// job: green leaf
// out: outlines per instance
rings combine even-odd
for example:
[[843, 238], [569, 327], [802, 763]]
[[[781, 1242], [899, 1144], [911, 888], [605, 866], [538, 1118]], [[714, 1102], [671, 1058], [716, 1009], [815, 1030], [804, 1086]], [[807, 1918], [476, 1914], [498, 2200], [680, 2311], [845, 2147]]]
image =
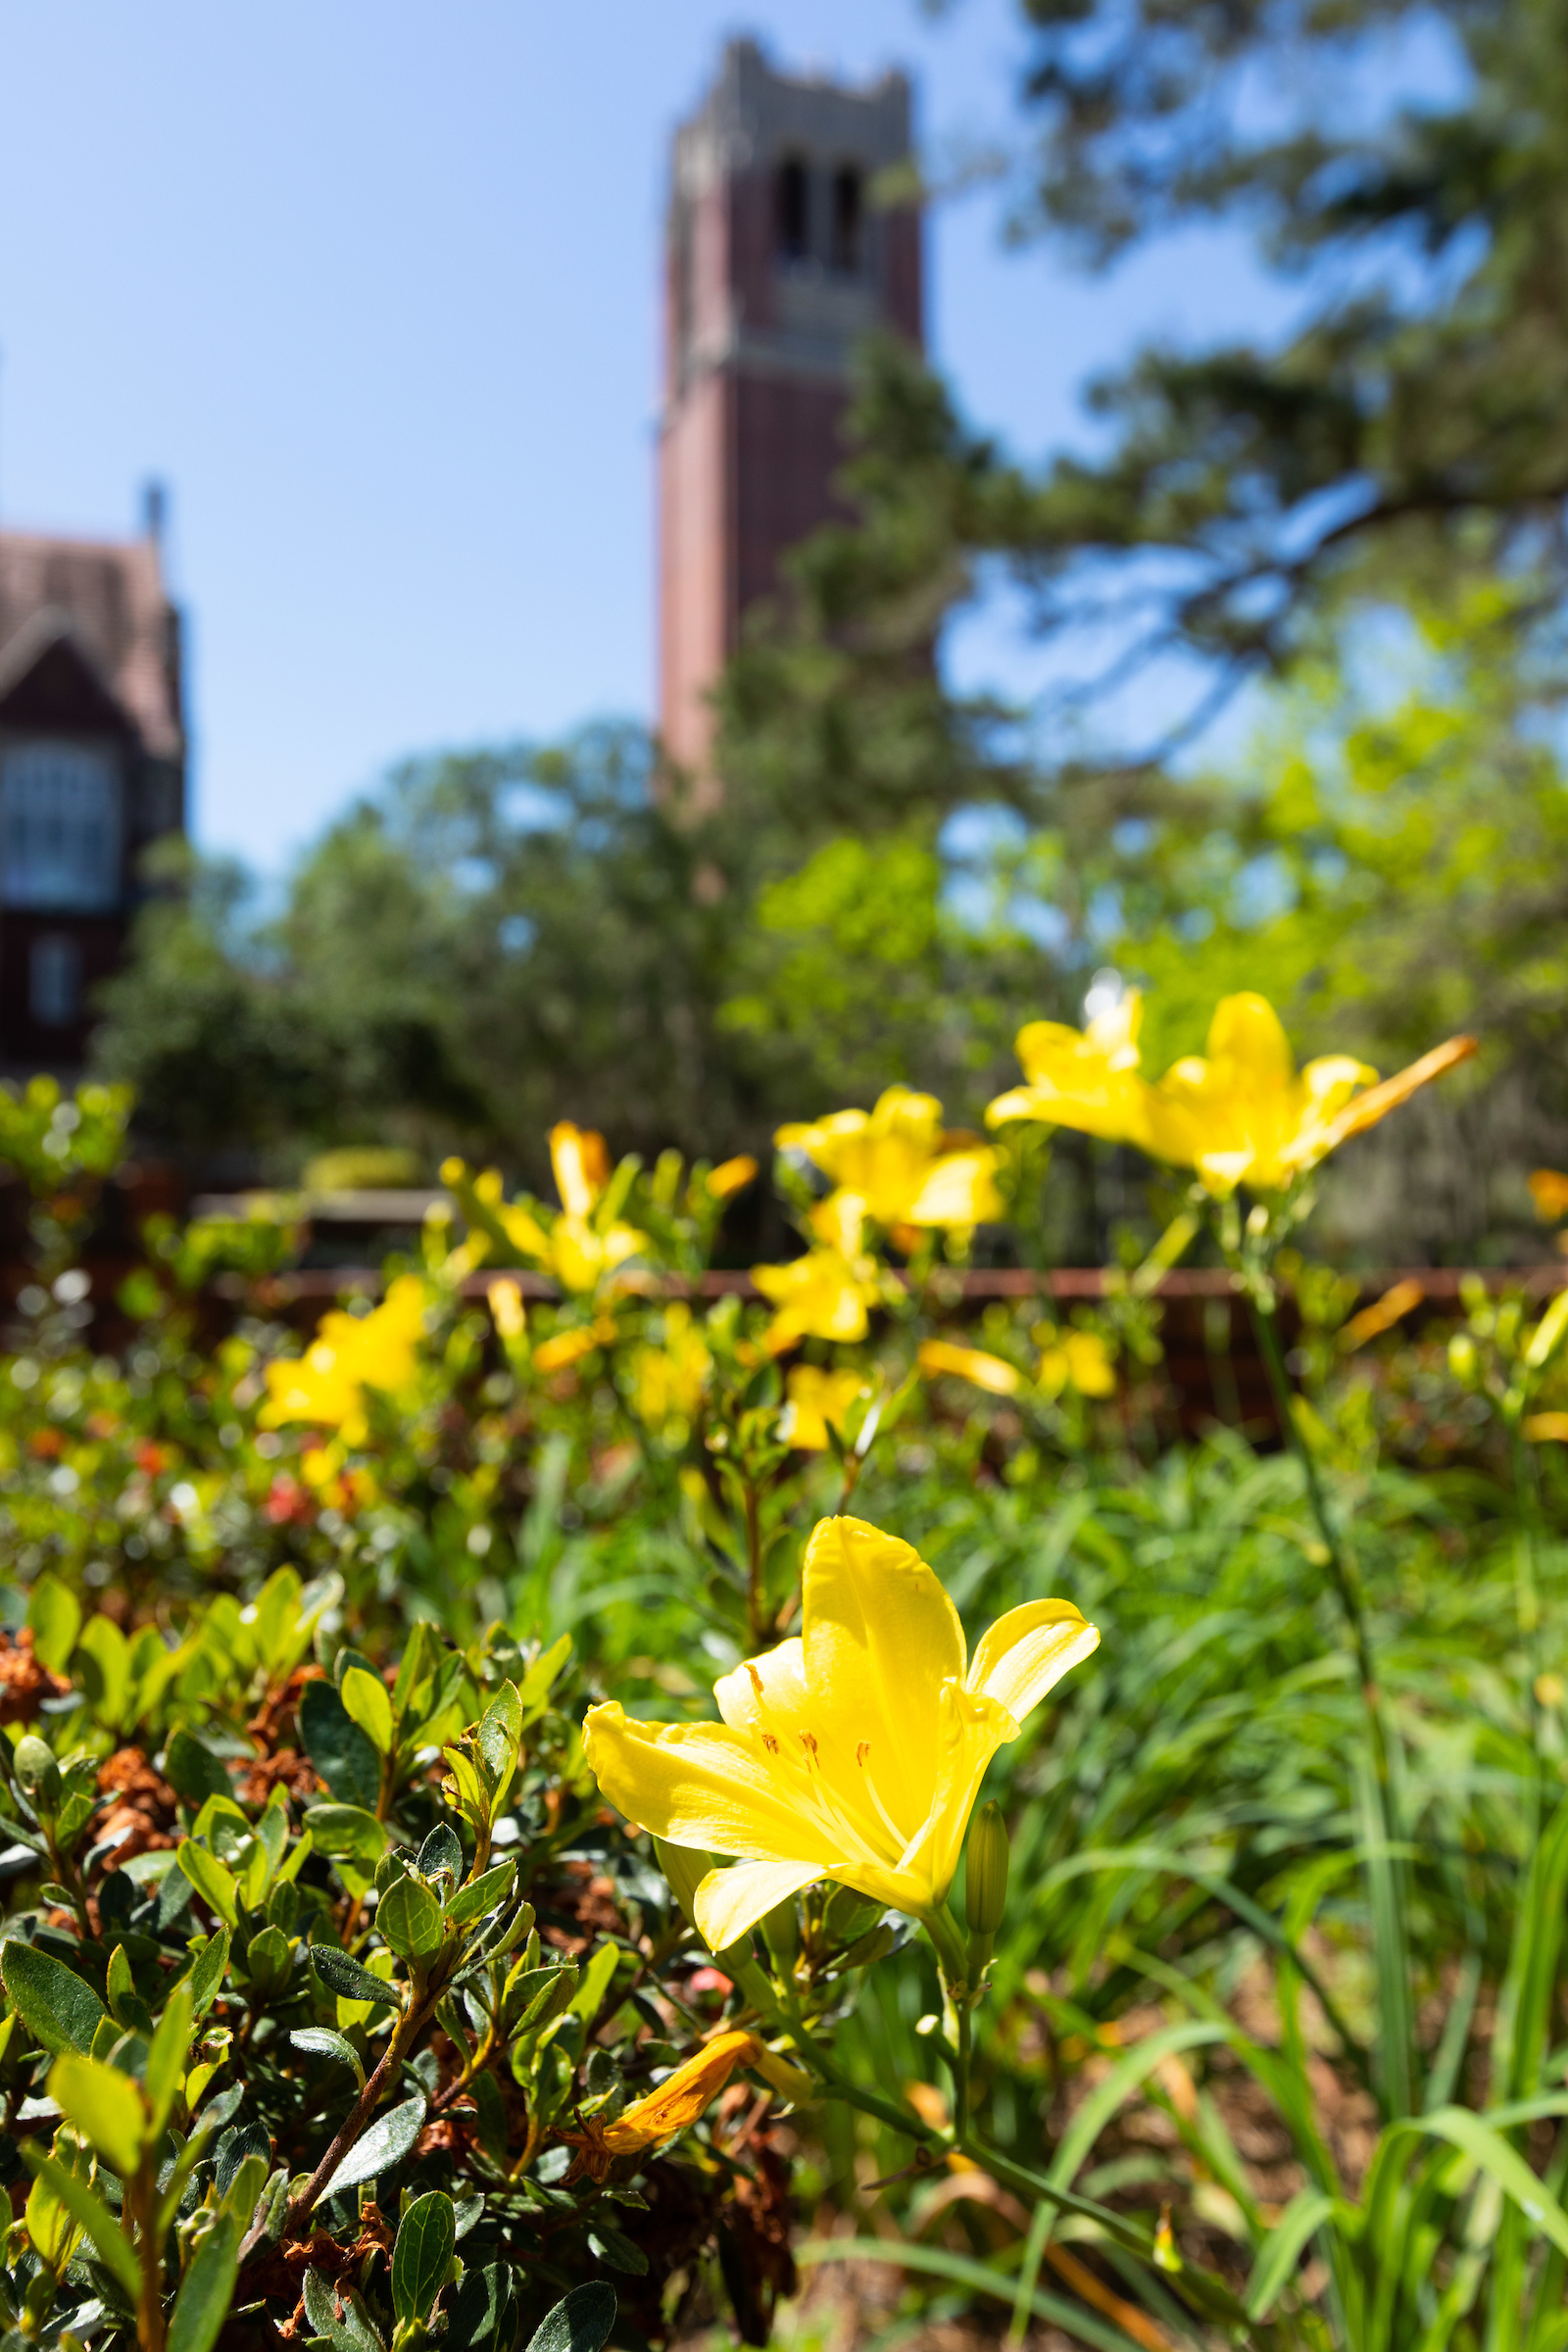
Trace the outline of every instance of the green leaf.
[[270, 1681], [279, 1678], [293, 1662], [292, 1636], [298, 1623], [303, 1587], [297, 1572], [286, 1564], [271, 1572], [256, 1600], [255, 1631], [257, 1645]]
[[391, 1696], [391, 1712], [400, 1724], [416, 1692], [422, 1675], [427, 1647], [431, 1639], [431, 1631], [426, 1620], [416, 1620], [410, 1634], [401, 1661]]
[[617, 2301], [614, 2289], [606, 2282], [592, 2279], [574, 2288], [548, 2312], [528, 2345], [527, 2352], [602, 2352], [616, 2319]]
[[622, 2232], [602, 2221], [586, 2234], [590, 2251], [611, 2268], [631, 2276], [645, 2276], [649, 2267], [647, 2254]]
[[293, 1957], [288, 1939], [276, 1925], [267, 1927], [251, 1938], [245, 1952], [245, 1965], [256, 1994], [265, 1998], [277, 1991], [289, 1979]]
[[129, 2240], [123, 2235], [119, 2221], [97, 2194], [34, 2142], [24, 2141], [19, 2151], [35, 2178], [40, 2179], [90, 2237], [96, 2251], [134, 2306], [140, 2295], [140, 2269]]
[[342, 2034], [331, 2029], [311, 2027], [293, 2031], [289, 2037], [292, 2045], [308, 2054], [330, 2058], [350, 2067], [361, 2089], [365, 2087], [366, 2078], [363, 2064], [353, 2044]]
[[186, 1728], [182, 1726], [173, 1732], [167, 1745], [164, 1776], [181, 1796], [195, 1808], [214, 1796], [232, 1798], [232, 1786], [222, 1761]]
[[394, 1742], [391, 1699], [385, 1686], [376, 1676], [356, 1665], [345, 1672], [339, 1693], [345, 1712], [367, 1736], [382, 1757], [391, 1752]]
[[396, 1881], [381, 1899], [376, 1912], [376, 1927], [388, 1945], [406, 1959], [420, 1957], [438, 1950], [444, 1938], [441, 1907], [432, 1892], [416, 1879], [406, 1876]]
[[87, 2054], [99, 2026], [109, 2022], [108, 2015], [92, 1987], [54, 1958], [13, 1938], [0, 1945], [0, 1977], [8, 1998], [41, 2047], [56, 2054], [71, 2047]]
[[1151, 2073], [1154, 2072], [1167, 2055], [1228, 2039], [1228, 2028], [1209, 2023], [1190, 2020], [1174, 2024], [1143, 2037], [1128, 2050], [1077, 2108], [1056, 2148], [1048, 2176], [1053, 2186], [1069, 2186], [1097, 2139], [1126, 2098]]
[[247, 1909], [260, 1910], [287, 1845], [288, 1826], [286, 1807], [276, 1797], [275, 1793], [258, 1817], [252, 1832], [255, 1842], [245, 1858], [242, 1875], [243, 1895]]
[[48, 2079], [49, 2094], [69, 2121], [90, 2140], [100, 2155], [122, 2179], [136, 2173], [147, 2136], [148, 2115], [140, 2093], [129, 2076], [70, 2049], [56, 2058]]
[[317, 1849], [331, 1858], [346, 1858], [365, 1868], [373, 1868], [387, 1847], [391, 1834], [370, 1810], [351, 1804], [319, 1803], [308, 1807], [303, 1816], [304, 1827], [312, 1834]]
[[447, 1918], [455, 1924], [463, 1924], [492, 1911], [503, 1901], [515, 1874], [515, 1862], [508, 1860], [486, 1871], [477, 1879], [460, 1888], [446, 1906]]
[[232, 2214], [223, 2214], [199, 2243], [178, 2290], [168, 2329], [167, 2352], [211, 2352], [230, 2308], [238, 2268], [240, 2227]]
[[1320, 2190], [1308, 2187], [1298, 2192], [1289, 2202], [1275, 2227], [1266, 2234], [1256, 2256], [1246, 2292], [1246, 2307], [1252, 2320], [1266, 2321], [1281, 2291], [1294, 2275], [1302, 2250], [1318, 2228], [1334, 2213], [1334, 2200]]
[[191, 1994], [193, 2019], [200, 2019], [212, 2005], [227, 1972], [230, 1950], [229, 1931], [225, 1925], [209, 1937], [192, 1939], [193, 1958], [188, 1977]]
[[501, 2336], [503, 2321], [506, 2317], [508, 2341], [512, 2324], [508, 2315], [512, 2292], [510, 2275], [502, 2264], [491, 2264], [480, 2270], [467, 2269], [453, 2299], [444, 2342], [455, 2352], [485, 2352], [485, 2347]]
[[176, 1849], [176, 1865], [195, 1890], [231, 1931], [237, 1924], [237, 1882], [227, 1867], [206, 1848], [187, 1837]]
[[313, 2329], [334, 2347], [334, 2352], [386, 2352], [382, 2336], [370, 2319], [358, 2293], [344, 2281], [335, 2290], [342, 2297], [345, 2317], [339, 2321], [334, 2308], [334, 2291], [314, 2269], [307, 2269], [304, 2280], [304, 2295], [307, 2317]]
[[426, 2102], [420, 2094], [379, 2116], [348, 2151], [330, 2178], [325, 2193], [332, 2194], [362, 2183], [393, 2169], [412, 2149], [423, 2125]]
[[530, 1719], [544, 1708], [551, 1688], [571, 1654], [572, 1641], [570, 1634], [564, 1634], [534, 1661], [525, 1674], [518, 1690], [519, 1706], [524, 1719]]
[[[1016, 2291], [1010, 2282], [980, 2262], [932, 2246], [860, 2238], [813, 2240], [794, 2250], [797, 2264], [808, 2267], [826, 2261], [849, 2260], [879, 2262], [948, 2279], [1011, 2306]], [[1097, 2347], [1097, 2352], [1138, 2352], [1133, 2338], [1078, 2302], [1070, 2302], [1036, 2288], [1028, 2300], [1031, 2312], [1076, 2341]]]
[[172, 1987], [150, 2045], [144, 2077], [144, 2091], [151, 2114], [148, 2133], [155, 2139], [162, 2135], [182, 2079], [189, 2055], [194, 2007], [188, 1979]]
[[601, 1942], [582, 1971], [579, 1983], [569, 2004], [571, 2012], [589, 2022], [598, 2012], [609, 1989], [621, 1955], [620, 1947], [607, 1940]]
[[47, 1570], [32, 1585], [26, 1621], [33, 1634], [33, 1653], [48, 1667], [58, 1673], [65, 1673], [82, 1623], [82, 1611], [74, 1593]]
[[123, 1718], [130, 1682], [130, 1645], [113, 1619], [99, 1612], [88, 1619], [80, 1635], [76, 1649], [78, 1674], [97, 1719], [111, 1729], [119, 1728]]
[[324, 1986], [336, 1996], [353, 2000], [397, 2004], [397, 1989], [390, 1982], [374, 1975], [356, 1960], [333, 1945], [317, 1944], [310, 1947], [310, 1959]]
[[[1396, 2142], [1403, 2136], [1426, 2135], [1443, 2138], [1471, 2158], [1519, 2209], [1531, 2228], [1549, 2238], [1558, 2249], [1568, 2254], [1568, 2215], [1548, 2188], [1494, 2126], [1469, 2110], [1449, 2107], [1419, 2118], [1398, 2120], [1385, 2131], [1373, 2165], [1383, 2179], [1388, 2177], [1387, 2157]], [[1555, 2100], [1526, 2103], [1549, 2111], [1558, 2109], [1563, 2102]], [[1369, 2169], [1368, 2210], [1372, 2210], [1372, 2173]], [[1500, 2110], [1498, 2115], [1511, 2115], [1512, 2110]]]
[[375, 1747], [363, 1729], [349, 1715], [337, 1690], [325, 1680], [312, 1680], [303, 1687], [298, 1711], [299, 1735], [309, 1756], [336, 1800], [373, 1812], [380, 1792], [380, 1765]]
[[392, 2256], [391, 2285], [394, 2308], [399, 2322], [426, 2321], [447, 2278], [456, 2244], [456, 2215], [452, 2198], [437, 2190], [418, 2197], [404, 2211]]

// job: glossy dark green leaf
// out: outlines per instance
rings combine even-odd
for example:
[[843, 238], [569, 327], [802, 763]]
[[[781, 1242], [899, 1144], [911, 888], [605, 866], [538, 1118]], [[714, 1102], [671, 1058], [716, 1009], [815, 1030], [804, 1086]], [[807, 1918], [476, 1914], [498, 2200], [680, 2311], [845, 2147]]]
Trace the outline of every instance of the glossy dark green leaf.
[[443, 1939], [442, 1910], [434, 1895], [418, 1880], [406, 1876], [396, 1881], [381, 1899], [376, 1915], [377, 1928], [389, 1946], [405, 1958], [422, 1957], [439, 1949]]
[[223, 1762], [183, 1725], [172, 1734], [167, 1745], [164, 1777], [187, 1802], [198, 1808], [212, 1795], [232, 1796], [232, 1786]]
[[380, 1765], [373, 1743], [348, 1714], [335, 1688], [323, 1680], [307, 1682], [301, 1694], [298, 1717], [301, 1740], [315, 1767], [337, 1801], [373, 1812], [380, 1790]]
[[422, 2127], [427, 2102], [418, 2095], [379, 2116], [349, 2150], [330, 2178], [327, 2194], [334, 2194], [390, 2171], [412, 2150]]
[[394, 2247], [391, 2270], [391, 2285], [394, 2308], [400, 2323], [427, 2319], [447, 2277], [456, 2243], [456, 2219], [453, 2198], [436, 2190], [415, 2200], [403, 2214]]
[[324, 1986], [342, 1998], [398, 2004], [396, 1988], [384, 1979], [374, 1976], [359, 1962], [333, 1945], [318, 1944], [310, 1947], [311, 1962]]
[[8, 1997], [34, 2038], [45, 2049], [56, 2052], [71, 2048], [88, 2054], [99, 2027], [108, 2015], [93, 1988], [60, 1962], [20, 1940], [8, 1939], [0, 1949], [0, 1978]]
[[591, 2280], [574, 2288], [549, 2311], [531, 2340], [526, 2352], [602, 2352], [616, 2319], [617, 2301], [614, 2289], [603, 2280]]

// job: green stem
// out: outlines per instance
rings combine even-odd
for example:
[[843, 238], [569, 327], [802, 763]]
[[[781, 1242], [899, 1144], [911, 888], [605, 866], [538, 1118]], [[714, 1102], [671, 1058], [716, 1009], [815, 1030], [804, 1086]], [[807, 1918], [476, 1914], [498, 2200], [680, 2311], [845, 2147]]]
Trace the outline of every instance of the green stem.
[[1339, 1601], [1349, 1628], [1371, 1738], [1379, 1788], [1389, 1796], [1391, 1787], [1389, 1756], [1377, 1674], [1358, 1583], [1353, 1566], [1332, 1521], [1314, 1460], [1300, 1429], [1272, 1309], [1261, 1304], [1250, 1289], [1248, 1296], [1259, 1347], [1284, 1432], [1301, 1466], [1305, 1488]]

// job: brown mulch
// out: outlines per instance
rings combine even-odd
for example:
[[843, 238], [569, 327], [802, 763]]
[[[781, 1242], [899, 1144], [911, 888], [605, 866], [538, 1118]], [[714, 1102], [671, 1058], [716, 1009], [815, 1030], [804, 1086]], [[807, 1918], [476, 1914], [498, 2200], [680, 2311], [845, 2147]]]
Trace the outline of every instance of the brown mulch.
[[68, 1695], [72, 1687], [68, 1679], [54, 1672], [33, 1654], [33, 1630], [24, 1627], [14, 1636], [0, 1629], [0, 1726], [33, 1721], [46, 1698]]

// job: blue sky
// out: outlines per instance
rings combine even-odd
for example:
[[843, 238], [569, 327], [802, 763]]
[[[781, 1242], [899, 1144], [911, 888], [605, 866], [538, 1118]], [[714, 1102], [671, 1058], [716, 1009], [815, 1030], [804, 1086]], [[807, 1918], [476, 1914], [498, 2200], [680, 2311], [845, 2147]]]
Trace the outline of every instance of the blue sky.
[[[607, 710], [649, 714], [653, 688], [653, 458], [662, 173], [669, 126], [698, 95], [727, 31], [755, 30], [781, 65], [864, 75], [902, 60], [915, 73], [926, 138], [983, 140], [1006, 129], [1018, 44], [1007, 0], [968, 0], [935, 23], [906, 0], [772, 0], [743, 13], [703, 0], [598, 0], [567, 10], [536, 0], [469, 0], [446, 10], [403, 0], [274, 0], [266, 9], [199, 0], [0, 0], [0, 521], [91, 534], [127, 531], [148, 473], [171, 485], [173, 584], [189, 612], [196, 835], [271, 872], [395, 757], [439, 745], [552, 734]], [[940, 210], [929, 230], [932, 346], [972, 416], [1033, 455], [1082, 430], [1074, 400], [1082, 379], [1152, 331], [1193, 339], [1282, 319], [1285, 302], [1224, 238], [1189, 238], [1095, 283], [999, 245], [996, 204], [983, 193]], [[1021, 675], [1018, 653], [994, 620], [967, 628], [953, 656], [964, 675]]]

